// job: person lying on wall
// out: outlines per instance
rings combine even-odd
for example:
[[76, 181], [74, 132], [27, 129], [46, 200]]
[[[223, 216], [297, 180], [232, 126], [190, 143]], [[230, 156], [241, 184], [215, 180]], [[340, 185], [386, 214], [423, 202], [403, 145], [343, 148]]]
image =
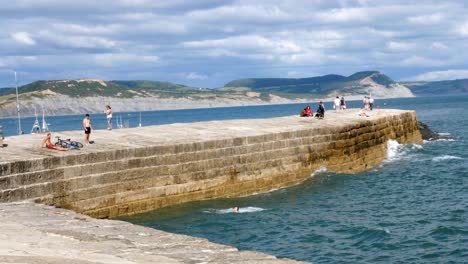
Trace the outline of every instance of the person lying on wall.
[[42, 141], [42, 145], [47, 148], [61, 151], [66, 151], [70, 150], [68, 148], [64, 148], [60, 146], [55, 146], [57, 145], [52, 144], [51, 139], [51, 134], [50, 131]]

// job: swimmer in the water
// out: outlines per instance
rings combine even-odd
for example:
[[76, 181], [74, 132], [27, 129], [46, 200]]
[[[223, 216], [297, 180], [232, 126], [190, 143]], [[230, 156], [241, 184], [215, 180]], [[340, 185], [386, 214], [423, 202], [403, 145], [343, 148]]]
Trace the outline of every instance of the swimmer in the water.
[[235, 213], [239, 213], [239, 206], [235, 206], [233, 209], [234, 214]]

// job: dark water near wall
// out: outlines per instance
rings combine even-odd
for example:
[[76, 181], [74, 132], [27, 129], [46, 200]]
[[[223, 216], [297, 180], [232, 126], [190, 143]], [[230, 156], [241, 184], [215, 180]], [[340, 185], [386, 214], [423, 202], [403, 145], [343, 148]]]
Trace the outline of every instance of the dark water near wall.
[[[324, 171], [319, 172], [302, 184], [264, 194], [241, 198], [195, 202], [157, 210], [123, 219], [127, 221], [172, 232], [207, 238], [214, 242], [232, 245], [240, 249], [260, 251], [283, 257], [320, 263], [468, 263], [468, 144], [467, 119], [464, 113], [468, 100], [468, 96], [456, 97], [399, 99], [385, 100], [387, 107], [417, 110], [419, 119], [437, 131], [451, 134], [456, 141], [425, 142], [422, 146], [390, 144], [389, 159], [379, 167], [361, 174], [347, 175]], [[233, 214], [231, 208], [237, 204], [241, 207], [241, 214]], [[295, 106], [293, 113], [298, 112]]]
[[[123, 219], [127, 221], [172, 232], [207, 238], [214, 242], [232, 245], [240, 249], [260, 251], [279, 256], [319, 263], [468, 263], [468, 119], [466, 115], [468, 96], [442, 97], [378, 100], [377, 104], [384, 108], [412, 109], [417, 111], [418, 119], [426, 123], [437, 132], [450, 133], [456, 141], [427, 142], [421, 146], [390, 144], [390, 158], [379, 167], [361, 174], [349, 175], [321, 171], [302, 184], [292, 187], [250, 197], [197, 202], [161, 209]], [[166, 111], [142, 112], [143, 125], [244, 118], [257, 118], [296, 115], [305, 104], [285, 105]], [[53, 131], [81, 129], [81, 116], [47, 117]], [[138, 125], [139, 113], [117, 113], [133, 127]], [[16, 119], [3, 119], [4, 132], [8, 135], [15, 134]], [[95, 128], [104, 129], [106, 125], [104, 115], [91, 115]], [[34, 121], [30, 119], [23, 120], [24, 130], [29, 131]], [[233, 214], [231, 208], [237, 204], [241, 207], [241, 214]], [[352, 108], [360, 106], [360, 102], [349, 102]]]

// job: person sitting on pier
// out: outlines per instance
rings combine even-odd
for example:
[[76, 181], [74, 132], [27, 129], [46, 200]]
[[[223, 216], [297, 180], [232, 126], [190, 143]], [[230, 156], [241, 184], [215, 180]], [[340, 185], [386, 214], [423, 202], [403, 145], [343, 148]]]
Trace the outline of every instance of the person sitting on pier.
[[51, 133], [49, 132], [43, 140], [42, 143], [43, 147], [45, 143], [45, 146], [46, 148], [53, 149], [61, 151], [66, 151], [70, 150], [68, 148], [64, 148], [60, 146], [55, 146], [57, 145], [52, 144], [51, 139]]
[[300, 116], [302, 117], [306, 117], [313, 116], [312, 110], [311, 109], [309, 105], [307, 106], [301, 111]]
[[320, 101], [315, 117], [321, 119], [325, 118], [324, 117], [325, 112], [325, 108], [324, 105], [322, 101]]

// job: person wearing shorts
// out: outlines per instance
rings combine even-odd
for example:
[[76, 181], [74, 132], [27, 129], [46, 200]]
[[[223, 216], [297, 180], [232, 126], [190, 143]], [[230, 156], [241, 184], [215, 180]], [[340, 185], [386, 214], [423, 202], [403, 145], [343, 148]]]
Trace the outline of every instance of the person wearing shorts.
[[85, 141], [86, 145], [88, 145], [90, 141], [89, 140], [91, 132], [92, 126], [91, 128], [91, 123], [89, 114], [86, 114], [84, 119], [83, 120], [83, 126], [85, 134]]
[[107, 120], [107, 124], [108, 126], [107, 128], [108, 130], [112, 130], [112, 110], [109, 104], [108, 106], [107, 104], [105, 112]]

